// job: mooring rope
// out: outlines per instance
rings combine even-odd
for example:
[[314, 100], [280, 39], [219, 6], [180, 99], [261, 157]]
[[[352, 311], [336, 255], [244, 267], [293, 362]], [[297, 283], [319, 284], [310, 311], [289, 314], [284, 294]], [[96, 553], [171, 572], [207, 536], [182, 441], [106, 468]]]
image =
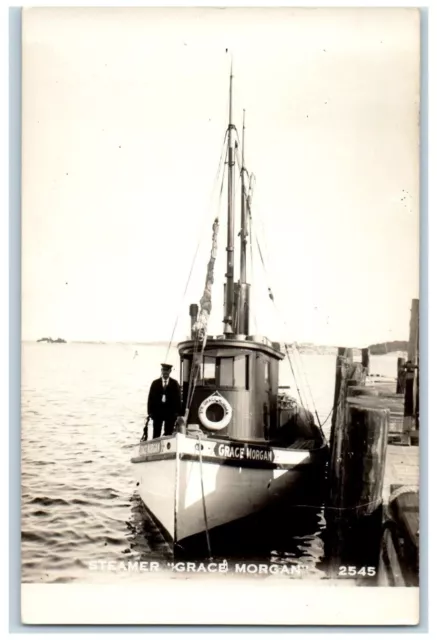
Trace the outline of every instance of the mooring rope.
[[362, 504], [353, 506], [345, 507], [335, 507], [323, 502], [320, 504], [293, 504], [292, 507], [293, 509], [297, 508], [302, 509], [302, 508], [322, 510], [326, 512], [339, 512], [343, 513], [347, 511], [351, 512], [355, 512], [368, 507], [379, 506], [383, 503], [382, 499], [376, 499], [366, 503]]
[[[326, 424], [333, 413], [335, 404], [331, 409], [329, 413], [324, 421], [321, 425], [321, 429]], [[338, 408], [338, 403], [337, 406]]]

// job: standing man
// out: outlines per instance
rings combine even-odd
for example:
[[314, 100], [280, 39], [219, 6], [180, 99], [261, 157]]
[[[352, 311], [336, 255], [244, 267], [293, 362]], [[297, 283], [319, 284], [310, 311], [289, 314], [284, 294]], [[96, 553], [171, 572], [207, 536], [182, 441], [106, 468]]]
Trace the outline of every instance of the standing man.
[[148, 414], [153, 421], [153, 438], [159, 438], [161, 435], [162, 426], [164, 422], [164, 435], [168, 436], [172, 434], [177, 417], [180, 415], [181, 407], [180, 387], [177, 381], [169, 376], [173, 366], [165, 363], [161, 365], [161, 377], [153, 381], [150, 388], [148, 399]]

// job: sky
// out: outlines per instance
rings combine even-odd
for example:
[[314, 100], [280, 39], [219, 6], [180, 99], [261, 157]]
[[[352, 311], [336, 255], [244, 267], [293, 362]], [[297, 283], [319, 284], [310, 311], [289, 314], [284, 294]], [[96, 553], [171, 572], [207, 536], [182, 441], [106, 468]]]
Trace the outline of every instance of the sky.
[[[22, 338], [30, 341], [46, 336], [77, 340], [149, 342], [183, 339], [189, 334], [188, 304], [200, 301], [205, 278], [214, 217], [219, 214], [220, 232], [210, 333], [222, 333], [226, 232], [226, 182], [221, 198], [217, 173], [228, 116], [229, 52], [233, 53], [235, 122], [241, 132], [242, 109], [246, 111], [246, 165], [256, 176], [253, 204], [253, 223], [263, 255], [265, 270], [254, 247], [251, 332], [281, 340], [361, 347], [377, 342], [408, 338], [411, 299], [419, 296], [419, 12], [413, 9], [269, 9], [25, 8], [23, 20], [22, 221]], [[274, 291], [275, 305], [267, 297], [268, 286]]]

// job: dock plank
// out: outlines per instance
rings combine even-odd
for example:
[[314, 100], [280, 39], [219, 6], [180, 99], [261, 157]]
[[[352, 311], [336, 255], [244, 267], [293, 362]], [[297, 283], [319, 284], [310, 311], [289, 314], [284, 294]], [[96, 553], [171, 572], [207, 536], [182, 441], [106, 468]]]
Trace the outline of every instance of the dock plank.
[[404, 485], [419, 486], [420, 473], [419, 460], [419, 447], [404, 446], [388, 445], [385, 472], [384, 477], [383, 494], [384, 502], [387, 503], [390, 493], [390, 489], [391, 485]]

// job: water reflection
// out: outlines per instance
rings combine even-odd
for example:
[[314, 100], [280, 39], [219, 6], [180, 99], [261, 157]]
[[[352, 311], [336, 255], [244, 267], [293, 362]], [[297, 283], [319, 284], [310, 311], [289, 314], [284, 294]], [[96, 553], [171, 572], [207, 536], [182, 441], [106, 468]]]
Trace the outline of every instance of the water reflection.
[[172, 559], [173, 554], [173, 550], [166, 540], [160, 528], [146, 510], [138, 494], [135, 493], [131, 498], [130, 518], [126, 523], [126, 538], [129, 543], [128, 553], [139, 561], [151, 561], [155, 560], [159, 561]]
[[[286, 509], [271, 509], [267, 511], [221, 527], [209, 533], [211, 556], [217, 561], [227, 560], [231, 571], [238, 562], [281, 565], [300, 565], [304, 567], [307, 577], [324, 577], [321, 568], [324, 558], [324, 550], [323, 531], [326, 525], [322, 509], [318, 507], [307, 508], [297, 507]], [[210, 558], [206, 536], [202, 533], [184, 542], [183, 546], [176, 545], [173, 553], [172, 546], [168, 544], [160, 528], [154, 521], [145, 508], [139, 497], [136, 493], [131, 499], [131, 517], [126, 523], [126, 537], [129, 542], [131, 556], [140, 561], [157, 561], [166, 562], [174, 558], [183, 561], [204, 561]]]
[[[89, 570], [92, 562], [133, 560], [166, 562], [172, 553], [160, 530], [147, 513], [136, 493], [130, 458], [143, 429], [148, 387], [155, 374], [156, 363], [162, 361], [161, 347], [137, 346], [139, 357], [134, 358], [131, 345], [73, 344], [61, 345], [23, 344], [22, 405], [22, 479], [21, 491], [22, 535], [22, 581], [29, 582], [107, 581], [113, 577], [108, 572]], [[319, 508], [282, 509], [279, 515], [270, 513], [267, 518], [254, 518], [211, 535], [212, 553], [217, 556], [281, 564], [287, 566], [306, 561], [313, 577], [323, 577], [326, 527], [323, 509]], [[313, 387], [314, 397], [322, 421], [329, 415], [332, 405], [335, 356], [304, 356], [307, 373]], [[396, 369], [396, 358], [384, 358], [387, 373]], [[207, 555], [204, 535], [195, 551]], [[286, 369], [280, 375], [280, 384], [291, 384]], [[168, 357], [176, 365], [179, 355], [175, 349]], [[125, 579], [132, 580], [137, 575], [131, 572]], [[373, 358], [372, 367], [379, 362], [382, 358]]]

